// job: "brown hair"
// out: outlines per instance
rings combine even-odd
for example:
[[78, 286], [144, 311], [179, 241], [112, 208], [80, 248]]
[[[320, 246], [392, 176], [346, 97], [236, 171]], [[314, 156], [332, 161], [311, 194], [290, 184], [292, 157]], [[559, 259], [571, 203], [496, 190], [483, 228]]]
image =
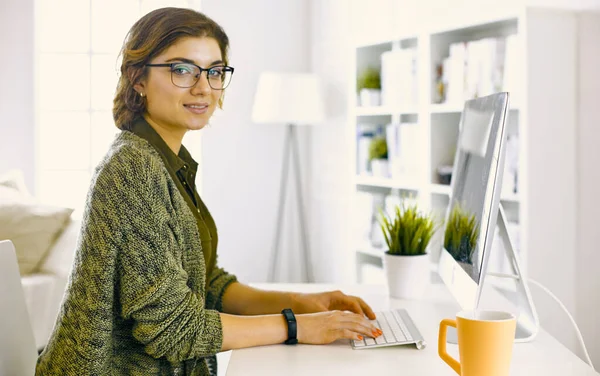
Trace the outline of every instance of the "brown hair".
[[[184, 37], [210, 37], [216, 40], [220, 48], [224, 64], [228, 65], [228, 56], [229, 40], [223, 28], [204, 14], [190, 9], [169, 7], [155, 10], [145, 15], [132, 26], [126, 37], [120, 54], [122, 58], [120, 73], [113, 105], [113, 116], [116, 126], [121, 129], [129, 129], [134, 118], [142, 114], [146, 108], [146, 99], [134, 90], [134, 85], [146, 76], [146, 64], [169, 47]], [[222, 107], [222, 98], [219, 102], [219, 106]]]

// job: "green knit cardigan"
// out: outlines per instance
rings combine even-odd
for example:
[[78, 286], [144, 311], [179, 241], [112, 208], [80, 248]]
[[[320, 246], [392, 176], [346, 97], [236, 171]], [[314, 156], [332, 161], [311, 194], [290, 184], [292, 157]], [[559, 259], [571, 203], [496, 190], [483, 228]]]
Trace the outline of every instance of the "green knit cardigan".
[[216, 266], [207, 283], [205, 262], [195, 218], [175, 185], [156, 150], [145, 140], [128, 131], [123, 131], [116, 138], [106, 156], [96, 169], [91, 182], [71, 273], [60, 311], [48, 344], [38, 359], [35, 375], [210, 375], [209, 364], [215, 364], [214, 356], [222, 347], [222, 325], [219, 313], [222, 309], [222, 298], [225, 288], [237, 279]]

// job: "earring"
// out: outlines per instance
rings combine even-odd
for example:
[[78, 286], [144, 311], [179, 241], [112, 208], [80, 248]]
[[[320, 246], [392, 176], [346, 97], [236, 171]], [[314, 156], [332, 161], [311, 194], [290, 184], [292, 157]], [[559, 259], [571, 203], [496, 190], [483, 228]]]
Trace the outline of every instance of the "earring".
[[139, 95], [143, 98], [145, 95], [143, 92], [140, 92]]

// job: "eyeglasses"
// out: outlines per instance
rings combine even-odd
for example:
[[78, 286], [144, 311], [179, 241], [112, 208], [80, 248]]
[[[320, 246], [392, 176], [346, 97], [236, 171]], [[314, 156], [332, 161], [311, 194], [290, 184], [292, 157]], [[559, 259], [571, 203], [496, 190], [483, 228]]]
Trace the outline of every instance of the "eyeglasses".
[[202, 68], [194, 64], [190, 63], [174, 62], [176, 63], [152, 64], [145, 64], [149, 67], [170, 67], [171, 75], [171, 80], [174, 85], [181, 88], [189, 88], [194, 86], [198, 81], [203, 71], [207, 71], [207, 79], [210, 87], [215, 90], [224, 90], [230, 83], [234, 70], [234, 68], [229, 66], [215, 66], [208, 68]]

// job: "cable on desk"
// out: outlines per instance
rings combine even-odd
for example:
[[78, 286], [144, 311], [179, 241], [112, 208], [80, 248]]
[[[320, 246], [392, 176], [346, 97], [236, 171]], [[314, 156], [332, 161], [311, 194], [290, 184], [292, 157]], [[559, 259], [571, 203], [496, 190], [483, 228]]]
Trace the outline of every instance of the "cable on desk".
[[[582, 336], [580, 331], [574, 319], [564, 304], [547, 288], [539, 282], [530, 278], [526, 278], [528, 282], [529, 282], [537, 286], [544, 291], [559, 304], [560, 307], [564, 310], [574, 327], [576, 331], [577, 336], [581, 346], [583, 348], [586, 360], [590, 367], [595, 371], [593, 364], [590, 358]], [[488, 275], [503, 278], [507, 278], [518, 279], [518, 277], [514, 275], [505, 274], [501, 273], [488, 273]]]

